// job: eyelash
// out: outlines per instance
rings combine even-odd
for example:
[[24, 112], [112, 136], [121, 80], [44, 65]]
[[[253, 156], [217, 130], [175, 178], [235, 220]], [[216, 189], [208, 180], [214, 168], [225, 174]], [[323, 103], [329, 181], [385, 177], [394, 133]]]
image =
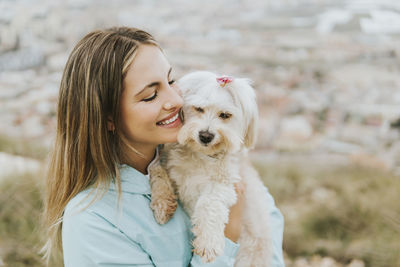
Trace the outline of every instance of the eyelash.
[[151, 97], [143, 99], [144, 102], [149, 102], [156, 98], [158, 94], [158, 93], [159, 92], [155, 91], [154, 95], [151, 96]]
[[[151, 96], [151, 97], [143, 99], [142, 101], [147, 102], [149, 102], [153, 100], [157, 97], [158, 93], [159, 92], [155, 91], [154, 95]], [[169, 84], [170, 85], [171, 85], [175, 83], [175, 80], [174, 79], [168, 82]]]

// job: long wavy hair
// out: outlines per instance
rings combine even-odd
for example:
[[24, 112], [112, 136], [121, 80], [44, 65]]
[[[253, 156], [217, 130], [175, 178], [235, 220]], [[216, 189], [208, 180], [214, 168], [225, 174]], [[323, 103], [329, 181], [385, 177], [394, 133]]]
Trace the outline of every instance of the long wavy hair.
[[[119, 130], [120, 120], [120, 100], [123, 89], [123, 80], [129, 67], [133, 61], [138, 47], [143, 44], [160, 46], [151, 35], [139, 29], [122, 27], [94, 31], [86, 35], [74, 48], [69, 57], [64, 70], [60, 86], [57, 113], [57, 125], [55, 145], [50, 160], [46, 184], [44, 221], [47, 231], [47, 241], [43, 249], [44, 255], [48, 264], [53, 255], [61, 255], [61, 233], [63, 213], [68, 202], [76, 195], [90, 186], [96, 192], [96, 196], [105, 193], [111, 182], [115, 183], [118, 189], [118, 195], [121, 196], [121, 182], [117, 166], [121, 163], [121, 147], [126, 144], [125, 139]], [[114, 126], [111, 131], [108, 125], [111, 120]]]

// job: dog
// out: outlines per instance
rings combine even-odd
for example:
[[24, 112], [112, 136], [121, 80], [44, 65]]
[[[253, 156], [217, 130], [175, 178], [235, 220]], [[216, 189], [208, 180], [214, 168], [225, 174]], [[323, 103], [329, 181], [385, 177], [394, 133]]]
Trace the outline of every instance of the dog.
[[225, 243], [224, 228], [228, 221], [230, 207], [236, 203], [237, 197], [234, 185], [242, 179], [246, 186], [241, 233], [238, 241], [240, 247], [234, 263], [236, 267], [253, 266], [260, 267], [269, 266], [272, 259], [272, 245], [269, 215], [265, 188], [257, 173], [248, 160], [247, 151], [254, 146], [256, 141], [258, 114], [255, 92], [246, 78], [219, 77], [211, 72], [197, 71], [184, 76], [177, 82], [184, 99], [183, 111], [184, 123], [178, 134], [178, 142], [164, 145], [160, 151], [160, 161], [149, 170], [152, 193], [151, 207], [158, 223], [164, 224], [171, 218], [177, 206], [177, 198], [179, 198], [193, 225], [192, 231], [194, 235], [193, 246], [194, 253], [201, 256], [203, 262], [211, 262], [223, 253]]

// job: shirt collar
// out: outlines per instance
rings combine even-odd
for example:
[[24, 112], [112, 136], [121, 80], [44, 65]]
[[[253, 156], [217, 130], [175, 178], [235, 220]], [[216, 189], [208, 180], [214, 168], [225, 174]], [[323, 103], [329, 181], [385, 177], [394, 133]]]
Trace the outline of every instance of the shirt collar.
[[[134, 168], [126, 164], [121, 164], [119, 168], [121, 181], [121, 188], [122, 192], [140, 194], [151, 194], [151, 191], [149, 179], [149, 175], [145, 175]], [[159, 160], [159, 150], [157, 147], [155, 156], [148, 166], [147, 171], [149, 174], [149, 168]], [[111, 190], [118, 191], [114, 183], [112, 183], [110, 189]]]
[[155, 155], [153, 159], [149, 164], [147, 167], [147, 172], [148, 174], [145, 176], [148, 178], [150, 178], [149, 174], [150, 173], [149, 171], [152, 166], [159, 161], [159, 147], [157, 147], [156, 150]]

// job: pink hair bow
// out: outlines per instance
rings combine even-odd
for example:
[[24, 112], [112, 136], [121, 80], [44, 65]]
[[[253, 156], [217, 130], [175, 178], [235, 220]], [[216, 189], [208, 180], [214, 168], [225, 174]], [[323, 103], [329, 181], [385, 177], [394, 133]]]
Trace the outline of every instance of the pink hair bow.
[[216, 78], [217, 81], [221, 87], [223, 87], [228, 83], [232, 82], [235, 79], [232, 77], [227, 76], [224, 76]]

